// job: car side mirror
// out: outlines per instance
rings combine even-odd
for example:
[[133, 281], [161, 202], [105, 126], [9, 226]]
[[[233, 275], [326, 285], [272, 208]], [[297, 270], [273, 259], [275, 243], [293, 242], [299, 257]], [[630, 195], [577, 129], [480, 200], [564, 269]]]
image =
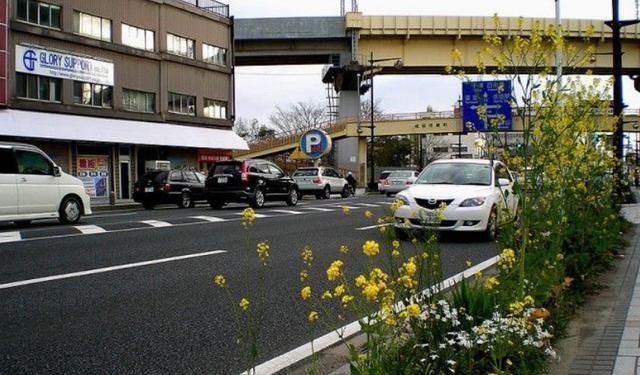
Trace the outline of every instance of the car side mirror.
[[53, 169], [53, 175], [56, 177], [60, 177], [61, 175], [60, 167], [58, 166], [54, 166]]
[[510, 185], [510, 183], [509, 179], [505, 178], [499, 178], [498, 181], [498, 185], [502, 187], [502, 186], [506, 186]]

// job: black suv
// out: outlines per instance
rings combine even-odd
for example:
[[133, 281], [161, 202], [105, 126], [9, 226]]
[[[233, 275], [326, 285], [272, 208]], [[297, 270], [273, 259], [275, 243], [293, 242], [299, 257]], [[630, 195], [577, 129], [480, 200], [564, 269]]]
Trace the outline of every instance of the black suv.
[[211, 168], [205, 184], [205, 195], [212, 208], [218, 209], [229, 202], [247, 202], [254, 208], [261, 208], [267, 200], [276, 200], [285, 201], [290, 206], [297, 205], [299, 188], [295, 181], [272, 162], [266, 160], [250, 159], [248, 160], [236, 160], [218, 161]]
[[134, 190], [133, 197], [134, 201], [142, 203], [145, 209], [152, 209], [158, 204], [168, 203], [177, 204], [180, 208], [189, 207], [193, 207], [196, 201], [206, 199], [204, 193], [204, 185], [206, 177], [201, 173], [189, 170], [175, 169], [170, 170], [154, 170], [146, 172], [134, 185]]

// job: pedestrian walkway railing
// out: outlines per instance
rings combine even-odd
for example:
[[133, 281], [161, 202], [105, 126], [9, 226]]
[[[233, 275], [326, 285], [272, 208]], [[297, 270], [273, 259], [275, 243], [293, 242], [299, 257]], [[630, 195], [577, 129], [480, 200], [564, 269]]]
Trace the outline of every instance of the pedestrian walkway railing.
[[229, 17], [229, 6], [215, 0], [179, 0], [181, 1], [195, 6], [201, 9], [211, 13], [225, 17]]

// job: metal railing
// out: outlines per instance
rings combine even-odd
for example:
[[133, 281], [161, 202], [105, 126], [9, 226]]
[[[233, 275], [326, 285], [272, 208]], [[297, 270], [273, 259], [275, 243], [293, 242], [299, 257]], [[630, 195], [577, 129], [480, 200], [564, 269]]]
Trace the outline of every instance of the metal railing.
[[201, 9], [211, 13], [225, 17], [229, 17], [229, 5], [219, 2], [215, 0], [179, 0], [179, 1], [193, 5]]

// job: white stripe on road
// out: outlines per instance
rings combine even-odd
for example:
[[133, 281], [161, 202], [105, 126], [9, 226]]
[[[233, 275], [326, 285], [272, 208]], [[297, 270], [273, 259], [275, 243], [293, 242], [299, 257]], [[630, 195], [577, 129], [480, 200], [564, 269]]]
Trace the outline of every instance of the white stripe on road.
[[[273, 374], [288, 367], [309, 357], [314, 353], [318, 353], [327, 348], [360, 332], [360, 325], [357, 320], [333, 331], [295, 349], [257, 366], [251, 373], [256, 375], [269, 374]], [[427, 289], [436, 290], [443, 290], [452, 286], [464, 279], [468, 278], [492, 266], [497, 262], [498, 255], [487, 260], [445, 280], [438, 285]], [[243, 375], [249, 374], [246, 371]]]
[[172, 226], [174, 225], [164, 221], [150, 220], [145, 220], [140, 222], [149, 225], [153, 227], [167, 227]]
[[5, 289], [32, 284], [45, 282], [88, 275], [109, 272], [118, 270], [145, 266], [162, 263], [180, 260], [224, 253], [226, 253], [226, 250], [216, 250], [207, 252], [191, 254], [180, 256], [172, 257], [140, 262], [121, 265], [102, 268], [70, 273], [51, 276], [32, 279], [8, 283], [4, 284], [0, 284], [0, 289]]
[[382, 224], [370, 226], [357, 228], [354, 230], [361, 230], [359, 231], [374, 229], [381, 227], [391, 226], [393, 224], [389, 223], [384, 223], [386, 224]]
[[270, 212], [282, 213], [295, 215], [304, 214], [305, 214], [304, 212], [288, 210], [271, 210]]
[[390, 205], [394, 202], [392, 201], [383, 201], [385, 202], [379, 201], [381, 202], [376, 202], [376, 203], [384, 205]]
[[12, 232], [8, 232], [0, 233], [0, 243], [4, 243], [11, 242], [20, 241], [21, 239], [21, 235], [19, 231], [16, 231]]
[[355, 209], [359, 209], [363, 207], [350, 206], [344, 205], [337, 205], [339, 206], [335, 206], [343, 209], [347, 208], [345, 209], [351, 209], [349, 210]]
[[334, 209], [330, 209], [317, 207], [305, 207], [301, 209], [310, 210], [325, 212], [330, 212], [335, 211]]
[[354, 203], [356, 204], [363, 207], [378, 207], [381, 205], [377, 204], [360, 203]]
[[[271, 216], [268, 215], [255, 213], [255, 215], [254, 213], [255, 218], [266, 218]], [[240, 215], [241, 216], [244, 214], [241, 212], [237, 213], [233, 213], [236, 215]]]
[[227, 219], [219, 218], [220, 217], [202, 216], [195, 216], [191, 218], [207, 221], [210, 222], [222, 222], [227, 221]]
[[81, 226], [76, 226], [74, 227], [80, 231], [80, 232], [84, 234], [89, 234], [104, 233], [107, 231], [101, 227], [94, 225], [79, 225]]

